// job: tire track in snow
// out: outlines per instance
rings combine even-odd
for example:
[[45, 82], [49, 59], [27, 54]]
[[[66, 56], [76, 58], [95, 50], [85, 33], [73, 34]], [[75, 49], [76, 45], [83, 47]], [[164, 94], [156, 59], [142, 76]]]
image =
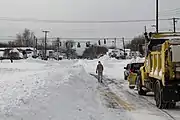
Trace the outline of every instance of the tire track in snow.
[[[115, 80], [107, 78], [107, 76], [105, 76], [103, 77], [104, 81], [103, 82], [105, 87], [109, 88], [108, 92], [109, 91], [111, 91], [109, 87], [107, 86], [111, 84], [112, 84], [116, 86], [119, 89], [123, 89], [123, 92], [127, 95], [131, 95], [127, 97], [131, 97], [131, 98], [136, 100], [141, 101], [142, 104], [145, 104], [143, 103], [147, 104], [148, 107], [149, 105], [152, 106], [152, 109], [155, 109], [161, 113], [169, 119], [167, 120], [178, 120], [166, 110], [164, 110], [156, 109], [156, 107], [154, 103], [150, 101], [145, 97], [143, 96], [139, 96], [134, 90], [133, 93], [128, 90], [124, 88], [122, 88], [124, 87], [120, 84], [124, 82], [119, 82], [118, 84], [117, 80]], [[113, 92], [112, 92], [108, 95], [106, 96], [111, 97], [112, 97], [114, 101], [115, 99], [117, 103], [119, 103], [118, 105], [124, 108], [124, 110], [133, 111], [136, 109], [133, 107], [134, 106], [128, 103], [124, 101], [126, 100], [119, 99], [121, 98]], [[95, 76], [93, 77], [97, 78], [97, 75], [93, 74], [90, 73], [90, 75]]]
[[[172, 120], [176, 120], [176, 118], [174, 117], [172, 117], [174, 116], [169, 113], [168, 112], [167, 110], [159, 109], [157, 110], [159, 111], [165, 115]], [[156, 105], [145, 97], [146, 96], [139, 96], [138, 98], [140, 98], [140, 99], [148, 102], [152, 107], [156, 107]], [[135, 91], [133, 95], [130, 91], [127, 91], [128, 94], [136, 98], [137, 99], [137, 95], [138, 95]]]
[[[131, 96], [132, 97], [136, 99], [140, 99], [141, 100], [145, 102], [143, 103], [148, 102], [147, 104], [149, 104], [154, 108], [156, 108], [156, 105], [151, 101], [146, 98], [146, 96], [139, 96], [134, 90], [132, 94], [130, 91], [126, 90], [123, 91], [125, 92]], [[175, 116], [174, 118], [173, 115], [170, 114], [170, 112], [169, 114], [167, 110], [159, 109], [157, 109], [157, 110], [165, 115], [171, 120], [176, 120]], [[121, 88], [123, 87], [118, 84], [114, 84], [120, 89], [123, 89]], [[117, 82], [115, 81], [114, 81], [115, 83]]]
[[[112, 84], [113, 83], [118, 84], [113, 81], [109, 79], [108, 82], [106, 82], [104, 81], [102, 85], [101, 83], [102, 87], [103, 87], [103, 86], [107, 88], [107, 89], [103, 91], [104, 95], [110, 98], [111, 101], [107, 101], [110, 102], [115, 102], [118, 106], [123, 108], [124, 110], [131, 111], [135, 110], [135, 108], [130, 104], [123, 100], [113, 92], [109, 89], [108, 88], [108, 84]], [[91, 74], [89, 75], [91, 75], [96, 78], [97, 78], [97, 75]]]

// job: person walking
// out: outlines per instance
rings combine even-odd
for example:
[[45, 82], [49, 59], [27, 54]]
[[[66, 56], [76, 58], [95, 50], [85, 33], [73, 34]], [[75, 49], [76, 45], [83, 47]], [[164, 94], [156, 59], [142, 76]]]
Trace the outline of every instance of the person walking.
[[11, 63], [13, 63], [13, 52], [11, 50], [9, 54]]
[[101, 62], [99, 61], [98, 60], [98, 64], [96, 68], [96, 74], [98, 74], [98, 82], [102, 83], [103, 72], [104, 68]]

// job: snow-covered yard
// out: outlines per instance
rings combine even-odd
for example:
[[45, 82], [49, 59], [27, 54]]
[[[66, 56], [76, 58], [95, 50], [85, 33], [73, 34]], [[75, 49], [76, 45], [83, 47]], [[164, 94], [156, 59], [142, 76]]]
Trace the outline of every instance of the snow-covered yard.
[[[10, 64], [10, 61], [2, 61], [0, 71], [0, 98], [0, 119], [5, 120], [139, 120], [143, 119], [150, 120], [152, 119], [157, 120], [162, 120], [169, 119], [166, 114], [164, 114], [155, 107], [137, 95], [133, 91], [129, 91], [127, 87], [127, 81], [123, 81], [123, 67], [131, 60], [119, 60], [111, 59], [105, 56], [99, 59], [104, 65], [105, 69], [104, 74], [104, 78], [105, 86], [98, 83], [95, 77], [95, 70], [98, 60], [72, 60], [52, 61], [54, 60], [47, 61], [35, 60], [30, 58], [26, 60], [20, 60]], [[134, 97], [129, 93], [135, 94]], [[177, 118], [179, 118], [177, 113]]]

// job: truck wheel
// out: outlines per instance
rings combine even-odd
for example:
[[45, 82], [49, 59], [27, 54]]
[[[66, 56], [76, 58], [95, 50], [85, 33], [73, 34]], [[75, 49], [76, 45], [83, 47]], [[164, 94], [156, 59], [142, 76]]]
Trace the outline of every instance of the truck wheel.
[[156, 105], [159, 109], [163, 109], [165, 106], [165, 104], [163, 102], [162, 95], [162, 91], [163, 93], [160, 82], [161, 81], [157, 81], [155, 85], [155, 97]]
[[167, 110], [168, 109], [172, 109], [176, 107], [176, 102], [168, 102], [166, 105]]
[[172, 102], [171, 104], [171, 108], [176, 108], [176, 102]]
[[146, 95], [146, 90], [145, 92], [142, 88], [142, 84], [140, 83], [142, 83], [140, 77], [140, 75], [137, 80], [138, 82], [137, 86], [138, 94], [141, 95]]

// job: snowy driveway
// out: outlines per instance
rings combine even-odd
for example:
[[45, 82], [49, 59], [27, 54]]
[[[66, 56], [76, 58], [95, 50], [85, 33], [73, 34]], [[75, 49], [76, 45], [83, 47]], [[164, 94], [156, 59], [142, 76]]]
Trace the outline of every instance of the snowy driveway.
[[[121, 61], [105, 59], [101, 59], [105, 67], [105, 73], [104, 77], [105, 85], [98, 84], [97, 81], [96, 76], [94, 73], [97, 60], [90, 61], [86, 60], [74, 60], [52, 61], [45, 61], [29, 59], [25, 60], [16, 61], [12, 64], [8, 61], [4, 61], [1, 63], [0, 76], [1, 80], [0, 81], [0, 120], [70, 120], [139, 120], [143, 119], [150, 120], [152, 119], [157, 120], [171, 120], [180, 118], [178, 114], [179, 110], [162, 111], [158, 110], [153, 104], [153, 98], [151, 97], [146, 98], [138, 96], [136, 92], [127, 88], [127, 83], [123, 79], [123, 66], [130, 61]], [[88, 74], [91, 73], [92, 75]]]

